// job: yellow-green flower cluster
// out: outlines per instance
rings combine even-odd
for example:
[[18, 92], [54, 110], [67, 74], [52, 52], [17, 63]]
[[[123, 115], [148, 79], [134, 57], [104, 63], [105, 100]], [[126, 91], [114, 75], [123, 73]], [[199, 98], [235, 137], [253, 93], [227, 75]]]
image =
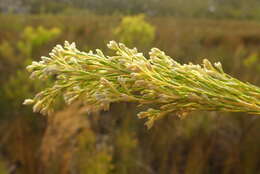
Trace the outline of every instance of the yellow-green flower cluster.
[[255, 114], [260, 114], [260, 88], [248, 83], [244, 83], [224, 73], [220, 63], [211, 64], [208, 60], [204, 60], [202, 65], [195, 65], [191, 63], [183, 65], [175, 61], [163, 52], [156, 48], [151, 49], [149, 59], [145, 58], [142, 53], [139, 53], [136, 48], [130, 49], [123, 44], [112, 41], [107, 45], [111, 50], [115, 51], [116, 56], [105, 56], [102, 51], [97, 49], [95, 53], [91, 51], [87, 53], [78, 50], [74, 43], [65, 42], [65, 46], [58, 45], [52, 50], [48, 57], [42, 57], [42, 61], [34, 62], [26, 68], [31, 74], [31, 78], [46, 79], [55, 77], [56, 79], [52, 87], [46, 89], [37, 94], [34, 98], [25, 100], [24, 104], [33, 104], [33, 111], [45, 114], [51, 113], [59, 97], [63, 97], [65, 102], [69, 104], [75, 101], [79, 101], [87, 107], [89, 112], [97, 112], [103, 110], [108, 110], [111, 103], [118, 102], [133, 102], [148, 106], [154, 106], [147, 110], [138, 114], [139, 118], [147, 118], [146, 126], [151, 127], [155, 121], [163, 117], [168, 114], [173, 113], [181, 117], [192, 111], [202, 110], [213, 111], [244, 112]]

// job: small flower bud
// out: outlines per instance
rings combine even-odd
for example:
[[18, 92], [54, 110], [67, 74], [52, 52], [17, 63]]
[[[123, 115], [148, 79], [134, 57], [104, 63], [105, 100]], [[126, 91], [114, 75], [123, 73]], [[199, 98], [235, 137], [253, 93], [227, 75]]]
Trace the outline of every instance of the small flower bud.
[[108, 48], [109, 48], [113, 50], [117, 50], [118, 48], [118, 46], [116, 42], [115, 41], [111, 41], [107, 44]]
[[41, 57], [42, 61], [44, 61], [45, 63], [49, 63], [52, 59], [48, 57], [44, 56]]
[[26, 99], [23, 103], [23, 105], [30, 105], [34, 103], [35, 101], [31, 99]]
[[216, 62], [218, 63], [214, 63], [214, 65], [217, 69], [219, 72], [224, 73], [222, 66], [220, 62]]

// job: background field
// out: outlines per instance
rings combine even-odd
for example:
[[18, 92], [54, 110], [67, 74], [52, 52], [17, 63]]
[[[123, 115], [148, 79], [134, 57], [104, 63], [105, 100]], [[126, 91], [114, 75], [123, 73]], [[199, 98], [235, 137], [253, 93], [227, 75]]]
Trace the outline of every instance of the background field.
[[[114, 31], [120, 24], [125, 15], [134, 15], [140, 12], [146, 13], [145, 20], [155, 27], [155, 38], [146, 46], [136, 43], [138, 49], [147, 53], [151, 47], [157, 47], [165, 51], [169, 56], [182, 63], [194, 62], [201, 63], [204, 57], [214, 62], [221, 61], [226, 72], [239, 79], [260, 86], [260, 23], [257, 15], [260, 14], [256, 6], [246, 17], [237, 12], [232, 15], [211, 15], [194, 13], [187, 15], [186, 11], [173, 14], [150, 15], [147, 11], [140, 11], [125, 13], [121, 11], [110, 14], [111, 9], [107, 12], [79, 10], [76, 14], [75, 7], [68, 6], [62, 13], [42, 12], [11, 13], [0, 14], [0, 139], [0, 174], [15, 172], [20, 174], [65, 174], [69, 173], [96, 174], [212, 174], [260, 174], [260, 117], [241, 113], [199, 112], [190, 114], [185, 120], [180, 120], [173, 115], [157, 122], [151, 130], [147, 130], [144, 126], [144, 120], [140, 120], [135, 116], [139, 109], [134, 104], [126, 103], [119, 103], [112, 105], [111, 111], [98, 114], [88, 115], [80, 110], [76, 104], [60, 109], [50, 117], [43, 116], [32, 112], [31, 107], [21, 105], [24, 99], [32, 96], [44, 86], [48, 86], [48, 82], [30, 80], [25, 68], [32, 60], [40, 60], [40, 56], [47, 55], [56, 44], [63, 44], [64, 40], [75, 41], [79, 49], [87, 50], [99, 48], [110, 54], [105, 45], [111, 40], [120, 40]], [[54, 9], [61, 9], [60, 5]], [[231, 9], [226, 11], [231, 13]]]

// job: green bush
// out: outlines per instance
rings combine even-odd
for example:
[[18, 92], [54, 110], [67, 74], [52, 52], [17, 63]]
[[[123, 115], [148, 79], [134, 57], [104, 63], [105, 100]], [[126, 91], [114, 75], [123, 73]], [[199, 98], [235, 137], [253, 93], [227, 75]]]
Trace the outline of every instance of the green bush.
[[114, 33], [120, 42], [122, 42], [131, 47], [135, 46], [142, 47], [146, 48], [146, 47], [150, 46], [150, 45], [154, 39], [155, 35], [155, 27], [150, 24], [146, 21], [145, 20], [145, 16], [143, 15], [138, 15], [136, 16], [127, 16], [123, 18], [120, 24], [114, 31]]
[[60, 35], [61, 31], [59, 28], [55, 28], [47, 29], [41, 26], [34, 28], [30, 26], [29, 26], [25, 28], [22, 34], [22, 40], [17, 43], [18, 48], [23, 54], [23, 55], [27, 56], [27, 58], [32, 56], [32, 53], [45, 44], [54, 39], [58, 36]]
[[[21, 35], [21, 39], [15, 44], [9, 43], [8, 41], [4, 41], [0, 46], [0, 54], [6, 58], [6, 61], [9, 61], [10, 66], [14, 66], [15, 67], [19, 66], [23, 66], [32, 60], [33, 55], [33, 51], [41, 48], [45, 44], [53, 40], [61, 33], [60, 29], [56, 28], [48, 29], [41, 27], [34, 28], [29, 26], [25, 28]], [[12, 111], [11, 107], [15, 108], [19, 108], [20, 102], [25, 96], [32, 95], [32, 92], [36, 90], [41, 89], [41, 87], [46, 86], [48, 82], [47, 81], [43, 82], [38, 81], [37, 83], [33, 83], [27, 79], [28, 75], [27, 71], [21, 70], [17, 70], [14, 74], [10, 75], [8, 79], [1, 87], [0, 95], [5, 101], [9, 101], [8, 107], [4, 108], [10, 111]], [[15, 51], [19, 50], [19, 56], [16, 57]], [[8, 102], [3, 102], [6, 103]]]

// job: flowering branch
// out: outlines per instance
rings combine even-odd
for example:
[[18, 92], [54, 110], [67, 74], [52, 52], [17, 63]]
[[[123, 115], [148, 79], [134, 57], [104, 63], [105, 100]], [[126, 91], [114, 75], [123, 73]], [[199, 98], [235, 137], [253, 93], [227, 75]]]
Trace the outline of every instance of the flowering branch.
[[97, 112], [103, 110], [108, 110], [111, 103], [118, 102], [133, 102], [149, 106], [153, 105], [154, 107], [138, 114], [139, 118], [148, 118], [146, 124], [149, 128], [153, 125], [154, 121], [159, 119], [170, 113], [174, 113], [181, 117], [192, 111], [200, 111], [204, 110], [209, 111], [244, 112], [260, 115], [260, 88], [251, 84], [242, 82], [230, 76], [224, 72], [219, 62], [212, 65], [206, 58], [203, 62], [202, 66], [190, 63], [181, 65], [168, 56], [163, 52], [156, 48], [151, 49], [150, 54], [150, 59], [146, 59], [142, 53], [138, 53], [136, 48], [130, 49], [123, 44], [112, 41], [108, 44], [108, 48], [116, 52], [116, 56], [105, 56], [102, 51], [97, 49], [95, 54], [91, 51], [87, 53], [79, 51], [76, 47], [74, 43], [70, 44], [66, 41], [64, 47], [57, 45], [51, 52], [49, 57], [42, 57], [41, 61], [33, 63], [26, 68], [31, 74], [31, 78], [48, 79], [56, 75], [56, 79], [52, 87], [46, 89], [37, 94], [33, 99], [26, 99], [24, 104], [34, 104], [33, 108], [34, 112], [40, 112], [43, 114], [51, 114], [59, 96], [62, 96], [68, 105], [77, 100], [88, 107], [88, 112]]

